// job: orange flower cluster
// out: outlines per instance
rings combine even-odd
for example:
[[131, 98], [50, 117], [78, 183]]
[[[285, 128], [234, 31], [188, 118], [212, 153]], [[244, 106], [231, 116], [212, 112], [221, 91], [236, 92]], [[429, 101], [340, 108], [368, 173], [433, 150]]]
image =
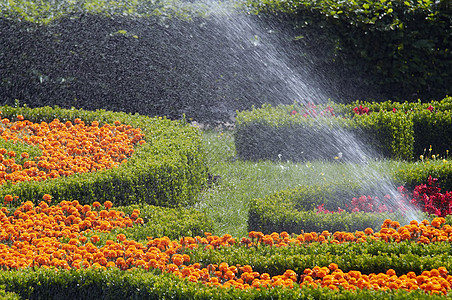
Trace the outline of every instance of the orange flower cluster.
[[381, 227], [380, 231], [376, 232], [371, 228], [367, 228], [363, 231], [349, 232], [339, 232], [332, 233], [325, 231], [319, 234], [315, 232], [303, 233], [299, 235], [294, 235], [290, 236], [287, 232], [267, 234], [260, 232], [252, 231], [248, 234], [251, 239], [246, 238], [242, 238], [241, 243], [249, 246], [253, 246], [263, 244], [279, 247], [287, 246], [291, 244], [299, 245], [303, 243], [317, 242], [324, 243], [333, 243], [338, 244], [346, 242], [364, 242], [367, 240], [383, 240], [389, 242], [414, 241], [414, 242], [427, 244], [431, 242], [436, 242], [443, 241], [452, 242], [452, 225], [445, 224], [445, 219], [441, 217], [432, 220], [431, 224], [428, 220], [424, 220], [420, 223], [414, 220], [407, 225], [402, 226], [397, 222], [386, 219]]
[[304, 274], [300, 276], [301, 286], [308, 285], [314, 287], [329, 287], [330, 289], [337, 290], [341, 287], [348, 290], [365, 289], [381, 290], [400, 289], [411, 291], [420, 289], [430, 293], [445, 294], [451, 289], [452, 281], [452, 277], [446, 268], [442, 267], [429, 271], [425, 271], [418, 275], [412, 272], [397, 277], [395, 270], [390, 269], [385, 273], [376, 274], [372, 273], [368, 275], [362, 274], [358, 271], [350, 271], [346, 273], [339, 269], [337, 265], [333, 263], [326, 267], [320, 267], [316, 266], [311, 269], [305, 269]]
[[43, 200], [36, 208], [31, 201], [25, 202], [10, 215], [6, 207], [2, 207], [0, 213], [0, 268], [13, 269], [35, 266], [49, 267], [53, 266], [65, 268], [76, 267], [88, 267], [92, 265], [107, 265], [109, 259], [121, 256], [134, 257], [130, 253], [141, 247], [131, 240], [127, 245], [121, 245], [121, 253], [115, 242], [108, 241], [104, 247], [99, 248], [95, 246], [99, 241], [98, 235], [91, 235], [89, 242], [87, 236], [93, 231], [108, 232], [115, 228], [132, 227], [134, 223], [142, 224], [143, 220], [137, 217], [140, 211], [137, 210], [129, 217], [118, 211], [110, 209], [112, 204], [109, 200], [103, 204], [106, 209], [102, 209], [99, 202], [93, 202], [93, 211], [90, 205], [81, 205], [75, 200], [71, 202], [65, 200], [55, 206], [50, 206]]
[[[191, 259], [184, 251], [202, 246], [206, 249], [231, 246], [235, 244], [247, 247], [261, 245], [290, 246], [318, 240], [323, 237], [330, 242], [342, 240], [358, 241], [367, 238], [379, 239], [383, 233], [374, 233], [367, 229], [363, 234], [356, 233], [349, 237], [343, 233], [330, 234], [325, 231], [320, 234], [304, 233], [297, 236], [291, 236], [286, 233], [266, 235], [256, 232], [250, 232], [251, 240], [245, 237], [238, 243], [231, 235], [226, 234], [221, 237], [206, 233], [204, 237], [185, 237], [175, 242], [166, 237], [149, 238], [146, 244], [127, 239], [124, 234], [117, 234], [116, 240], [107, 240], [104, 245], [96, 232], [110, 232], [115, 228], [131, 227], [135, 224], [143, 224], [143, 219], [139, 218], [140, 210], [134, 210], [130, 216], [112, 209], [112, 202], [106, 201], [103, 206], [98, 202], [88, 205], [80, 205], [78, 201], [61, 201], [58, 205], [50, 206], [43, 200], [37, 207], [28, 200], [11, 213], [3, 206], [0, 212], [0, 269], [14, 269], [30, 267], [53, 267], [69, 269], [118, 267], [123, 270], [130, 270], [135, 268], [156, 269], [172, 274], [179, 278], [212, 286], [231, 287], [242, 289], [254, 288], [258, 289], [279, 286], [290, 288], [308, 285], [315, 287], [321, 287], [353, 289], [363, 288], [385, 290], [389, 289], [424, 290], [428, 292], [445, 294], [451, 289], [452, 277], [444, 267], [423, 272], [420, 276], [412, 272], [397, 277], [394, 270], [389, 270], [384, 274], [374, 274], [364, 275], [357, 271], [342, 272], [335, 263], [323, 268], [317, 266], [312, 269], [305, 269], [303, 274], [298, 274], [292, 270], [287, 270], [281, 275], [271, 276], [267, 273], [255, 272], [251, 266], [229, 265], [225, 262], [203, 266], [199, 262], [190, 263]], [[444, 219], [438, 217], [430, 224], [413, 222], [409, 225], [399, 228], [398, 223], [386, 220], [382, 227], [382, 232], [397, 226], [400, 232], [408, 229], [419, 242], [424, 232], [432, 234], [431, 238], [442, 236], [442, 232], [449, 231], [450, 225], [444, 225]], [[44, 195], [44, 199], [49, 200], [52, 196]]]
[[[11, 122], [7, 118], [0, 119], [0, 134], [3, 139], [14, 142], [22, 141], [27, 144], [40, 147], [43, 154], [39, 157], [32, 157], [26, 152], [20, 154], [3, 148], [0, 149], [0, 185], [10, 180], [13, 184], [21, 181], [42, 180], [64, 176], [69, 176], [75, 173], [84, 173], [116, 167], [134, 153], [134, 145], [144, 143], [144, 135], [139, 128], [133, 128], [129, 125], [121, 125], [118, 121], [113, 125], [106, 124], [100, 127], [97, 121], [92, 122], [90, 126], [86, 125], [83, 121], [77, 118], [73, 123], [69, 121], [63, 123], [56, 119], [49, 123], [44, 122], [36, 123], [24, 120], [23, 116], [19, 115], [16, 122]], [[22, 164], [15, 163], [18, 156], [23, 160]]]

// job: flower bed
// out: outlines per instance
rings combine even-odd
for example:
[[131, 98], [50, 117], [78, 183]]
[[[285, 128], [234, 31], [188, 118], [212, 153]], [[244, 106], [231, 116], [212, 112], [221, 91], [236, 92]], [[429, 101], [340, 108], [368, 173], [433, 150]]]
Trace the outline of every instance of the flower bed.
[[[436, 218], [431, 223], [425, 220], [420, 223], [414, 221], [405, 226], [388, 219], [384, 221], [379, 232], [368, 228], [363, 231], [351, 232], [304, 232], [290, 235], [286, 232], [268, 234], [252, 231], [249, 236], [238, 240], [229, 235], [215, 236], [207, 233], [203, 236], [184, 237], [179, 240], [172, 240], [167, 237], [148, 238], [144, 241], [131, 240], [123, 233], [116, 234], [115, 239], [101, 239], [102, 234], [115, 232], [115, 228], [139, 226], [144, 223], [137, 208], [129, 215], [113, 209], [111, 202], [82, 205], [75, 201], [63, 201], [52, 207], [43, 200], [37, 207], [28, 201], [10, 213], [4, 206], [0, 214], [1, 230], [0, 266], [4, 271], [0, 273], [0, 282], [20, 293], [26, 293], [23, 286], [27, 281], [17, 282], [13, 270], [52, 268], [71, 270], [97, 269], [108, 274], [108, 269], [130, 270], [143, 269], [153, 274], [165, 273], [172, 274], [172, 279], [162, 276], [162, 282], [170, 281], [177, 282], [182, 279], [210, 287], [263, 290], [280, 287], [295, 290], [326, 288], [333, 291], [340, 290], [390, 290], [423, 291], [429, 294], [447, 294], [452, 287], [452, 277], [448, 272], [452, 267], [451, 261], [437, 251], [447, 251], [452, 239], [452, 228], [444, 218]], [[58, 272], [59, 281], [63, 282], [69, 278]], [[417, 258], [407, 265], [407, 254]], [[434, 259], [421, 253], [437, 254]], [[32, 290], [27, 292], [27, 296], [33, 296]], [[292, 261], [296, 252], [299, 259]], [[117, 274], [109, 279], [115, 282]], [[358, 267], [366, 259], [366, 264]], [[420, 267], [425, 269], [416, 273]], [[378, 270], [386, 268], [383, 273]], [[391, 252], [392, 256], [385, 254]]]
[[[22, 169], [38, 168], [35, 178], [60, 177], [49, 180], [16, 182], [16, 184], [3, 184], [0, 192], [0, 196], [13, 195], [38, 203], [44, 194], [51, 194], [55, 200], [78, 199], [86, 204], [91, 204], [95, 201], [103, 202], [109, 200], [118, 205], [143, 202], [163, 206], [184, 206], [194, 203], [207, 178], [207, 170], [199, 131], [183, 122], [172, 121], [162, 118], [153, 118], [137, 115], [99, 111], [71, 110], [47, 107], [31, 109], [27, 107], [15, 108], [5, 106], [0, 108], [5, 125], [9, 123], [6, 119], [17, 120], [18, 116], [25, 119], [14, 123], [9, 127], [35, 132], [38, 137], [24, 136], [30, 143], [40, 143], [44, 134], [46, 139], [41, 146], [43, 154], [36, 162], [36, 167], [32, 161]], [[94, 160], [88, 161], [81, 157], [78, 163], [72, 159], [90, 151]], [[66, 135], [71, 131], [82, 139], [71, 143]], [[142, 144], [132, 150], [123, 134], [129, 135], [130, 142]], [[65, 167], [61, 151], [65, 139], [67, 151], [64, 157]], [[117, 139], [114, 144], [107, 144], [109, 134], [113, 143], [115, 138], [122, 138], [120, 143]], [[115, 157], [114, 150], [119, 150], [118, 154], [126, 157]], [[121, 159], [127, 159], [127, 163], [117, 164]], [[102, 141], [96, 141], [96, 134], [99, 134]], [[105, 160], [110, 152], [110, 161]], [[82, 124], [92, 124], [88, 128]], [[45, 158], [48, 153], [53, 158]], [[53, 166], [60, 169], [52, 171]], [[54, 121], [56, 115], [60, 121]], [[112, 133], [118, 130], [124, 133]], [[49, 170], [46, 174], [39, 172]], [[4, 136], [9, 131], [4, 130]], [[93, 137], [92, 144], [88, 143]], [[56, 140], [50, 141], [53, 136]]]
[[[235, 238], [228, 234], [217, 236], [203, 232], [212, 228], [212, 223], [203, 216], [192, 210], [161, 210], [144, 204], [113, 208], [115, 201], [100, 201], [89, 199], [65, 201], [49, 193], [41, 194], [42, 201], [26, 201], [17, 206], [20, 201], [29, 200], [12, 193], [4, 195], [7, 206], [2, 207], [0, 215], [0, 284], [24, 298], [90, 298], [113, 298], [123, 297], [213, 299], [238, 298], [253, 299], [290, 298], [370, 298], [391, 296], [396, 299], [435, 297], [436, 293], [442, 297], [450, 296], [452, 277], [449, 272], [452, 268], [448, 253], [452, 251], [452, 231], [449, 218], [436, 218], [431, 221], [413, 222], [405, 226], [389, 219], [387, 214], [374, 215], [357, 212], [343, 218], [333, 214], [323, 214], [333, 218], [322, 220], [317, 215], [306, 218], [313, 226], [305, 226], [290, 234], [281, 230], [269, 231], [253, 230], [244, 238]], [[279, 193], [279, 201], [272, 200], [275, 209], [262, 206], [273, 217], [286, 208], [296, 214], [296, 209], [313, 209], [333, 195], [345, 200], [348, 195], [367, 193], [361, 188], [350, 183], [343, 186], [324, 185], [304, 190], [311, 202], [296, 202], [300, 190]], [[143, 129], [145, 143], [138, 146], [136, 152], [119, 169], [144, 153], [139, 150], [152, 148], [159, 140], [149, 138], [151, 132], [146, 130], [146, 126], [136, 126]], [[92, 174], [86, 173], [36, 182], [40, 184]], [[440, 191], [426, 186], [419, 189], [430, 195], [430, 190], [438, 198]], [[19, 182], [4, 187], [12, 188], [29, 183]], [[176, 227], [175, 223], [187, 223], [187, 227]], [[154, 119], [155, 122], [167, 122], [173, 125], [171, 121]], [[281, 218], [290, 224], [293, 220], [285, 217]], [[362, 229], [341, 228], [352, 225]], [[157, 223], [164, 218], [172, 222]], [[424, 199], [415, 195], [412, 199]], [[172, 227], [166, 231], [160, 227]], [[110, 172], [112, 169], [94, 173]]]
[[[23, 115], [17, 115], [17, 121], [13, 122], [6, 118], [0, 120], [2, 124], [0, 132], [3, 139], [15, 144], [22, 143], [38, 147], [42, 152], [40, 156], [31, 157], [28, 152], [17, 153], [0, 147], [0, 186], [8, 181], [14, 184], [18, 182], [34, 180], [38, 181], [81, 173], [94, 172], [117, 167], [133, 154], [135, 145], [145, 143], [141, 129], [123, 125], [117, 120], [114, 126], [107, 124], [99, 127], [99, 122], [93, 121], [90, 126], [86, 126], [84, 122], [77, 117], [74, 121], [74, 125], [70, 120], [63, 123], [56, 119], [49, 123], [44, 122], [38, 123], [33, 123], [24, 119]], [[20, 155], [21, 161], [16, 164], [15, 157]]]

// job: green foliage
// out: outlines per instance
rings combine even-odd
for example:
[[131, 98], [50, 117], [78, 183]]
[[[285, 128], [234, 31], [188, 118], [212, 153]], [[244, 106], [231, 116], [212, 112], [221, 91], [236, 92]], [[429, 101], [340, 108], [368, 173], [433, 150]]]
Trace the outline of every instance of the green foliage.
[[[0, 148], [5, 148], [8, 152], [13, 150], [16, 154], [15, 159], [15, 163], [18, 164], [23, 165], [24, 160], [35, 160], [35, 158], [41, 156], [42, 154], [42, 150], [37, 146], [33, 146], [25, 143], [21, 141], [14, 142], [9, 140], [7, 141], [2, 138], [0, 138]], [[29, 154], [29, 158], [23, 158], [22, 159], [21, 154], [25, 152]], [[5, 155], [5, 159], [10, 158], [7, 152]]]
[[394, 112], [380, 111], [366, 115], [358, 115], [353, 118], [361, 132], [358, 136], [366, 145], [371, 147], [378, 154], [388, 158], [403, 160], [413, 160], [413, 144], [414, 140], [413, 123], [411, 118], [407, 117], [405, 113], [401, 112]]
[[343, 182], [320, 185], [310, 185], [282, 191], [264, 197], [250, 200], [250, 205], [248, 223], [248, 231], [261, 231], [265, 233], [288, 231], [290, 233], [298, 233], [302, 230], [309, 232], [319, 232], [326, 230], [331, 232], [340, 231], [348, 231], [363, 230], [368, 227], [377, 230], [386, 218], [390, 218], [396, 220], [403, 220], [402, 216], [398, 214], [378, 213], [366, 213], [362, 212], [354, 213], [343, 212], [339, 213], [318, 213], [315, 208], [324, 203], [326, 210], [337, 211], [338, 207], [346, 208], [345, 205], [350, 202], [353, 197], [372, 194], [372, 187], [360, 187], [356, 184], [352, 183]]
[[[257, 109], [253, 107], [250, 111], [237, 112], [236, 123], [235, 144], [238, 157], [245, 160], [253, 160], [266, 159], [277, 160], [277, 159], [297, 161], [304, 160], [311, 160], [320, 158], [333, 159], [340, 150], [340, 138], [331, 129], [335, 126], [346, 128], [352, 126], [352, 121], [343, 118], [327, 117], [304, 117], [301, 115], [305, 108], [297, 104], [289, 105], [279, 105], [274, 107], [269, 104], [264, 104], [261, 108]], [[294, 115], [290, 114], [293, 110], [298, 112]], [[321, 110], [323, 106], [317, 108]], [[325, 145], [329, 146], [327, 149]]]
[[346, 272], [356, 270], [365, 274], [376, 273], [385, 273], [389, 269], [394, 269], [398, 276], [414, 271], [419, 276], [424, 270], [429, 270], [443, 266], [449, 270], [452, 266], [448, 256], [452, 248], [450, 243], [433, 243], [426, 245], [408, 241], [397, 243], [390, 243], [383, 241], [367, 241], [365, 242], [346, 242], [342, 244], [324, 243], [313, 242], [304, 244], [300, 246], [278, 247], [261, 244], [257, 246], [248, 247], [244, 246], [236, 246], [221, 248], [214, 251], [204, 251], [200, 249], [192, 249], [190, 255], [193, 260], [199, 261], [205, 265], [226, 262], [230, 265], [251, 265], [256, 272], [262, 273], [266, 272], [273, 276], [281, 274], [288, 269], [294, 270], [298, 274], [303, 274], [304, 269], [319, 266], [327, 266], [331, 263], [336, 263], [342, 271]]
[[141, 128], [145, 136], [146, 143], [136, 147], [136, 151], [128, 161], [117, 168], [93, 173], [86, 173], [39, 182], [23, 182], [12, 185], [4, 185], [0, 192], [0, 199], [9, 194], [19, 196], [20, 201], [30, 200], [39, 203], [44, 194], [51, 194], [54, 201], [77, 199], [82, 204], [90, 204], [95, 201], [103, 202], [110, 199], [115, 205], [127, 205], [133, 203], [147, 203], [160, 206], [184, 206], [193, 204], [197, 199], [199, 192], [203, 187], [207, 177], [207, 170], [200, 132], [182, 121], [171, 121], [164, 118], [151, 118], [143, 116], [103, 111], [91, 111], [45, 107], [32, 109], [27, 107], [19, 108], [5, 106], [1, 108], [4, 117], [13, 116], [21, 114], [27, 119], [34, 122], [51, 121], [55, 118], [65, 121], [79, 118], [86, 122], [97, 120], [100, 124], [108, 123], [112, 125], [115, 121]]
[[[445, 153], [451, 150], [452, 142], [452, 114], [450, 110], [444, 111], [436, 111], [433, 113], [426, 109], [424, 109], [414, 114], [413, 119], [414, 130], [416, 138], [414, 146], [416, 154], [420, 155], [425, 153], [425, 149], [430, 146], [438, 153]], [[452, 100], [452, 98], [448, 99]]]
[[418, 185], [427, 183], [430, 175], [433, 178], [437, 178], [439, 186], [443, 191], [452, 191], [452, 164], [448, 161], [438, 160], [436, 161], [420, 161], [413, 164], [410, 164], [395, 171], [393, 175], [393, 180], [399, 184], [404, 185], [407, 189], [411, 190]]
[[[335, 64], [343, 67], [344, 75], [348, 68], [351, 74], [357, 77], [372, 74], [373, 79], [366, 84], [371, 88], [376, 84], [391, 98], [415, 99], [419, 97], [427, 99], [439, 98], [451, 93], [450, 79], [451, 59], [450, 21], [452, 16], [452, 10], [448, 0], [402, 1], [373, 1], [367, 0], [339, 1], [321, 0], [317, 1], [303, 0], [289, 1], [267, 0], [248, 0], [249, 5], [254, 12], [291, 20], [302, 36], [312, 36], [306, 44], [315, 43], [313, 47], [317, 46], [327, 50], [325, 64]], [[322, 44], [317, 36], [320, 34], [325, 37]]]
[[[237, 112], [236, 131], [235, 137], [237, 153], [240, 158], [253, 160], [266, 159], [271, 159], [275, 160], [279, 158], [294, 160], [331, 159], [345, 146], [341, 142], [341, 134], [348, 131], [350, 135], [354, 135], [356, 139], [376, 154], [387, 158], [411, 161], [425, 153], [425, 149], [430, 146], [438, 153], [447, 153], [452, 143], [452, 97], [448, 97], [440, 101], [433, 101], [425, 103], [399, 102], [386, 101], [381, 103], [357, 101], [351, 104], [345, 105], [330, 103], [326, 105], [318, 105], [317, 112], [329, 107], [333, 109], [335, 117], [306, 117], [299, 113], [292, 115], [292, 111], [302, 112], [303, 107], [296, 105], [280, 105], [273, 107], [267, 104], [258, 109], [254, 108], [248, 111]], [[369, 114], [358, 115], [353, 112], [354, 108], [359, 106], [368, 107]]]
[[122, 0], [117, 1], [91, 0], [74, 1], [66, 0], [56, 2], [52, 1], [41, 1], [18, 0], [14, 1], [0, 1], [0, 15], [7, 18], [24, 20], [28, 22], [40, 24], [47, 24], [57, 19], [67, 16], [71, 16], [85, 14], [100, 14], [109, 17], [119, 16], [140, 17], [159, 16], [163, 18], [170, 18], [175, 16], [187, 18], [188, 19], [195, 15], [204, 13], [200, 9], [200, 5], [174, 0], [157, 1], [141, 0], [131, 0], [126, 1]]
[[122, 207], [116, 207], [115, 209], [130, 215], [134, 209], [140, 209], [140, 215], [138, 216], [144, 220], [144, 225], [136, 225], [131, 228], [117, 230], [114, 234], [120, 233], [124, 233], [128, 239], [139, 240], [145, 240], [149, 237], [158, 237], [167, 236], [171, 239], [179, 239], [186, 236], [203, 236], [205, 232], [211, 232], [213, 227], [213, 221], [207, 215], [192, 208], [188, 209], [184, 208], [170, 208], [147, 205], [139, 204], [141, 205], [133, 205]]
[[[270, 105], [264, 105], [259, 109], [254, 108], [250, 111], [237, 112], [235, 141], [238, 156], [242, 159], [258, 160], [263, 159], [288, 159], [294, 161], [320, 159], [328, 159], [333, 160], [339, 152], [349, 156], [343, 158], [354, 159], [347, 149], [350, 145], [342, 139], [344, 135], [353, 136], [361, 143], [374, 150], [377, 154], [391, 158], [409, 160], [413, 158], [413, 130], [412, 119], [400, 112], [396, 113], [384, 111], [380, 111], [366, 115], [352, 115], [352, 106], [331, 105], [332, 108], [337, 107], [340, 115], [319, 117], [303, 116], [302, 113], [290, 114], [294, 110], [299, 112], [303, 109], [294, 104], [290, 106], [281, 105], [274, 107]], [[330, 106], [319, 105], [316, 111], [322, 111]]]
[[[370, 112], [391, 112], [395, 109], [396, 113], [394, 117], [397, 115], [401, 123], [397, 125], [397, 121], [388, 119], [387, 122], [396, 122], [394, 126], [412, 126], [412, 133], [406, 130], [400, 129], [404, 137], [398, 136], [407, 143], [415, 143], [411, 146], [415, 158], [425, 154], [425, 149], [429, 147], [433, 148], [436, 153], [445, 153], [449, 151], [452, 143], [452, 97], [447, 97], [439, 101], [432, 101], [424, 103], [419, 102], [395, 102], [391, 101], [379, 102], [365, 102], [359, 101], [345, 106], [349, 113], [355, 107], [363, 106], [369, 108]], [[392, 147], [395, 148], [402, 146], [393, 144]], [[412, 137], [415, 141], [410, 141]], [[405, 113], [405, 118], [402, 117]]]
[[0, 299], [3, 300], [18, 300], [21, 298], [16, 293], [10, 292], [6, 292], [5, 289], [6, 287], [3, 285], [1, 285], [0, 288]]
[[148, 272], [138, 269], [126, 273], [114, 268], [107, 270], [65, 270], [43, 269], [0, 272], [0, 282], [6, 285], [9, 290], [13, 290], [23, 298], [32, 299], [114, 299], [122, 298], [131, 299], [354, 299], [358, 298], [365, 299], [380, 299], [389, 297], [393, 299], [444, 299], [448, 296], [431, 296], [422, 291], [414, 291], [409, 293], [401, 290], [388, 292], [384, 291], [362, 290], [353, 291], [347, 290], [333, 291], [327, 288], [320, 288], [316, 289], [308, 287], [288, 289], [276, 288], [259, 290], [255, 289], [243, 290], [231, 288], [226, 289], [201, 285], [185, 280], [176, 280], [173, 276], [166, 273]]

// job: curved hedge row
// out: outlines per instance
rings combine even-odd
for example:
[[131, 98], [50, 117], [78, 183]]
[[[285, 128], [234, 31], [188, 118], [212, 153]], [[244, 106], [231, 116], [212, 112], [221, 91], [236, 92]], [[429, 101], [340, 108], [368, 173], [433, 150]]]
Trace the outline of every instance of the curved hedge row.
[[412, 241], [397, 242], [375, 241], [367, 241], [365, 242], [346, 242], [340, 244], [313, 242], [297, 246], [278, 247], [261, 244], [248, 248], [242, 245], [222, 248], [209, 252], [198, 249], [192, 250], [191, 256], [206, 265], [211, 264], [219, 264], [224, 261], [230, 265], [251, 265], [256, 272], [262, 273], [266, 272], [273, 276], [284, 273], [287, 269], [293, 270], [298, 274], [303, 274], [304, 269], [316, 266], [327, 266], [332, 263], [337, 263], [344, 272], [356, 270], [364, 274], [377, 273], [384, 273], [389, 269], [395, 270], [397, 274], [405, 274], [409, 272], [420, 274], [426, 270], [442, 267], [451, 270], [452, 264], [449, 258], [449, 254], [452, 249], [450, 242], [425, 244], [417, 244]]
[[443, 154], [450, 150], [452, 143], [452, 97], [447, 97], [439, 101], [432, 101], [424, 103], [419, 102], [400, 102], [386, 101], [378, 103], [374, 102], [368, 102], [358, 101], [346, 106], [350, 113], [352, 108], [361, 105], [364, 107], [368, 107], [370, 112], [379, 112], [384, 111], [391, 112], [394, 110], [405, 114], [412, 119], [412, 135], [414, 136], [413, 151], [415, 156], [423, 155], [430, 145], [436, 153]]
[[163, 118], [150, 118], [145, 116], [122, 113], [109, 112], [102, 110], [92, 111], [44, 107], [40, 108], [16, 107], [5, 106], [0, 108], [3, 117], [14, 119], [19, 113], [32, 122], [50, 122], [57, 117], [60, 121], [73, 120], [79, 118], [86, 122], [97, 121], [101, 124], [107, 123], [112, 124], [116, 121], [142, 129], [146, 143], [137, 147], [135, 152], [126, 163], [122, 164], [117, 168], [91, 173], [85, 173], [38, 182], [34, 181], [24, 182], [13, 185], [9, 184], [3, 185], [0, 191], [1, 198], [8, 194], [19, 196], [20, 199], [33, 201], [37, 203], [42, 200], [43, 194], [51, 194], [54, 200], [59, 201], [69, 199], [77, 199], [82, 204], [90, 204], [96, 201], [103, 202], [110, 199], [115, 205], [127, 205], [133, 203], [145, 203], [161, 206], [186, 206], [194, 203], [207, 178], [206, 160], [199, 130], [187, 124], [183, 121], [173, 121]]
[[415, 164], [410, 164], [395, 171], [393, 175], [392, 174], [393, 179], [396, 183], [404, 185], [407, 189], [412, 190], [416, 186], [421, 184], [425, 184], [428, 180], [429, 176], [431, 176], [438, 179], [438, 186], [444, 191], [452, 191], [452, 163], [446, 160], [439, 160], [435, 161], [416, 162]]

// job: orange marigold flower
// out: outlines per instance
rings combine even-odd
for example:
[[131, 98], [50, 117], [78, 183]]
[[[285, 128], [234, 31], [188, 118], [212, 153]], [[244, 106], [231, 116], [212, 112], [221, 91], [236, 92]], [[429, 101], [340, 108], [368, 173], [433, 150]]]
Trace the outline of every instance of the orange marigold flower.
[[116, 237], [118, 240], [122, 242], [126, 240], [126, 236], [123, 234], [118, 234]]
[[104, 204], [104, 206], [107, 210], [111, 208], [113, 205], [111, 201], [105, 201]]
[[4, 201], [7, 203], [8, 203], [12, 201], [13, 201], [13, 196], [8, 194], [9, 195], [5, 195], [4, 197]]
[[372, 228], [367, 228], [364, 230], [365, 234], [370, 235], [372, 235], [374, 232]]
[[338, 269], [338, 265], [334, 263], [330, 263], [328, 267], [329, 269], [333, 271]]
[[91, 241], [91, 242], [95, 244], [99, 242], [100, 240], [99, 236], [95, 235], [93, 235], [93, 237], [92, 235], [90, 239]]
[[392, 276], [396, 275], [396, 274], [395, 270], [391, 269], [390, 269], [388, 270], [387, 270], [386, 274], [390, 276]]
[[43, 200], [47, 202], [50, 202], [52, 198], [53, 197], [49, 194], [44, 194], [43, 196]]

